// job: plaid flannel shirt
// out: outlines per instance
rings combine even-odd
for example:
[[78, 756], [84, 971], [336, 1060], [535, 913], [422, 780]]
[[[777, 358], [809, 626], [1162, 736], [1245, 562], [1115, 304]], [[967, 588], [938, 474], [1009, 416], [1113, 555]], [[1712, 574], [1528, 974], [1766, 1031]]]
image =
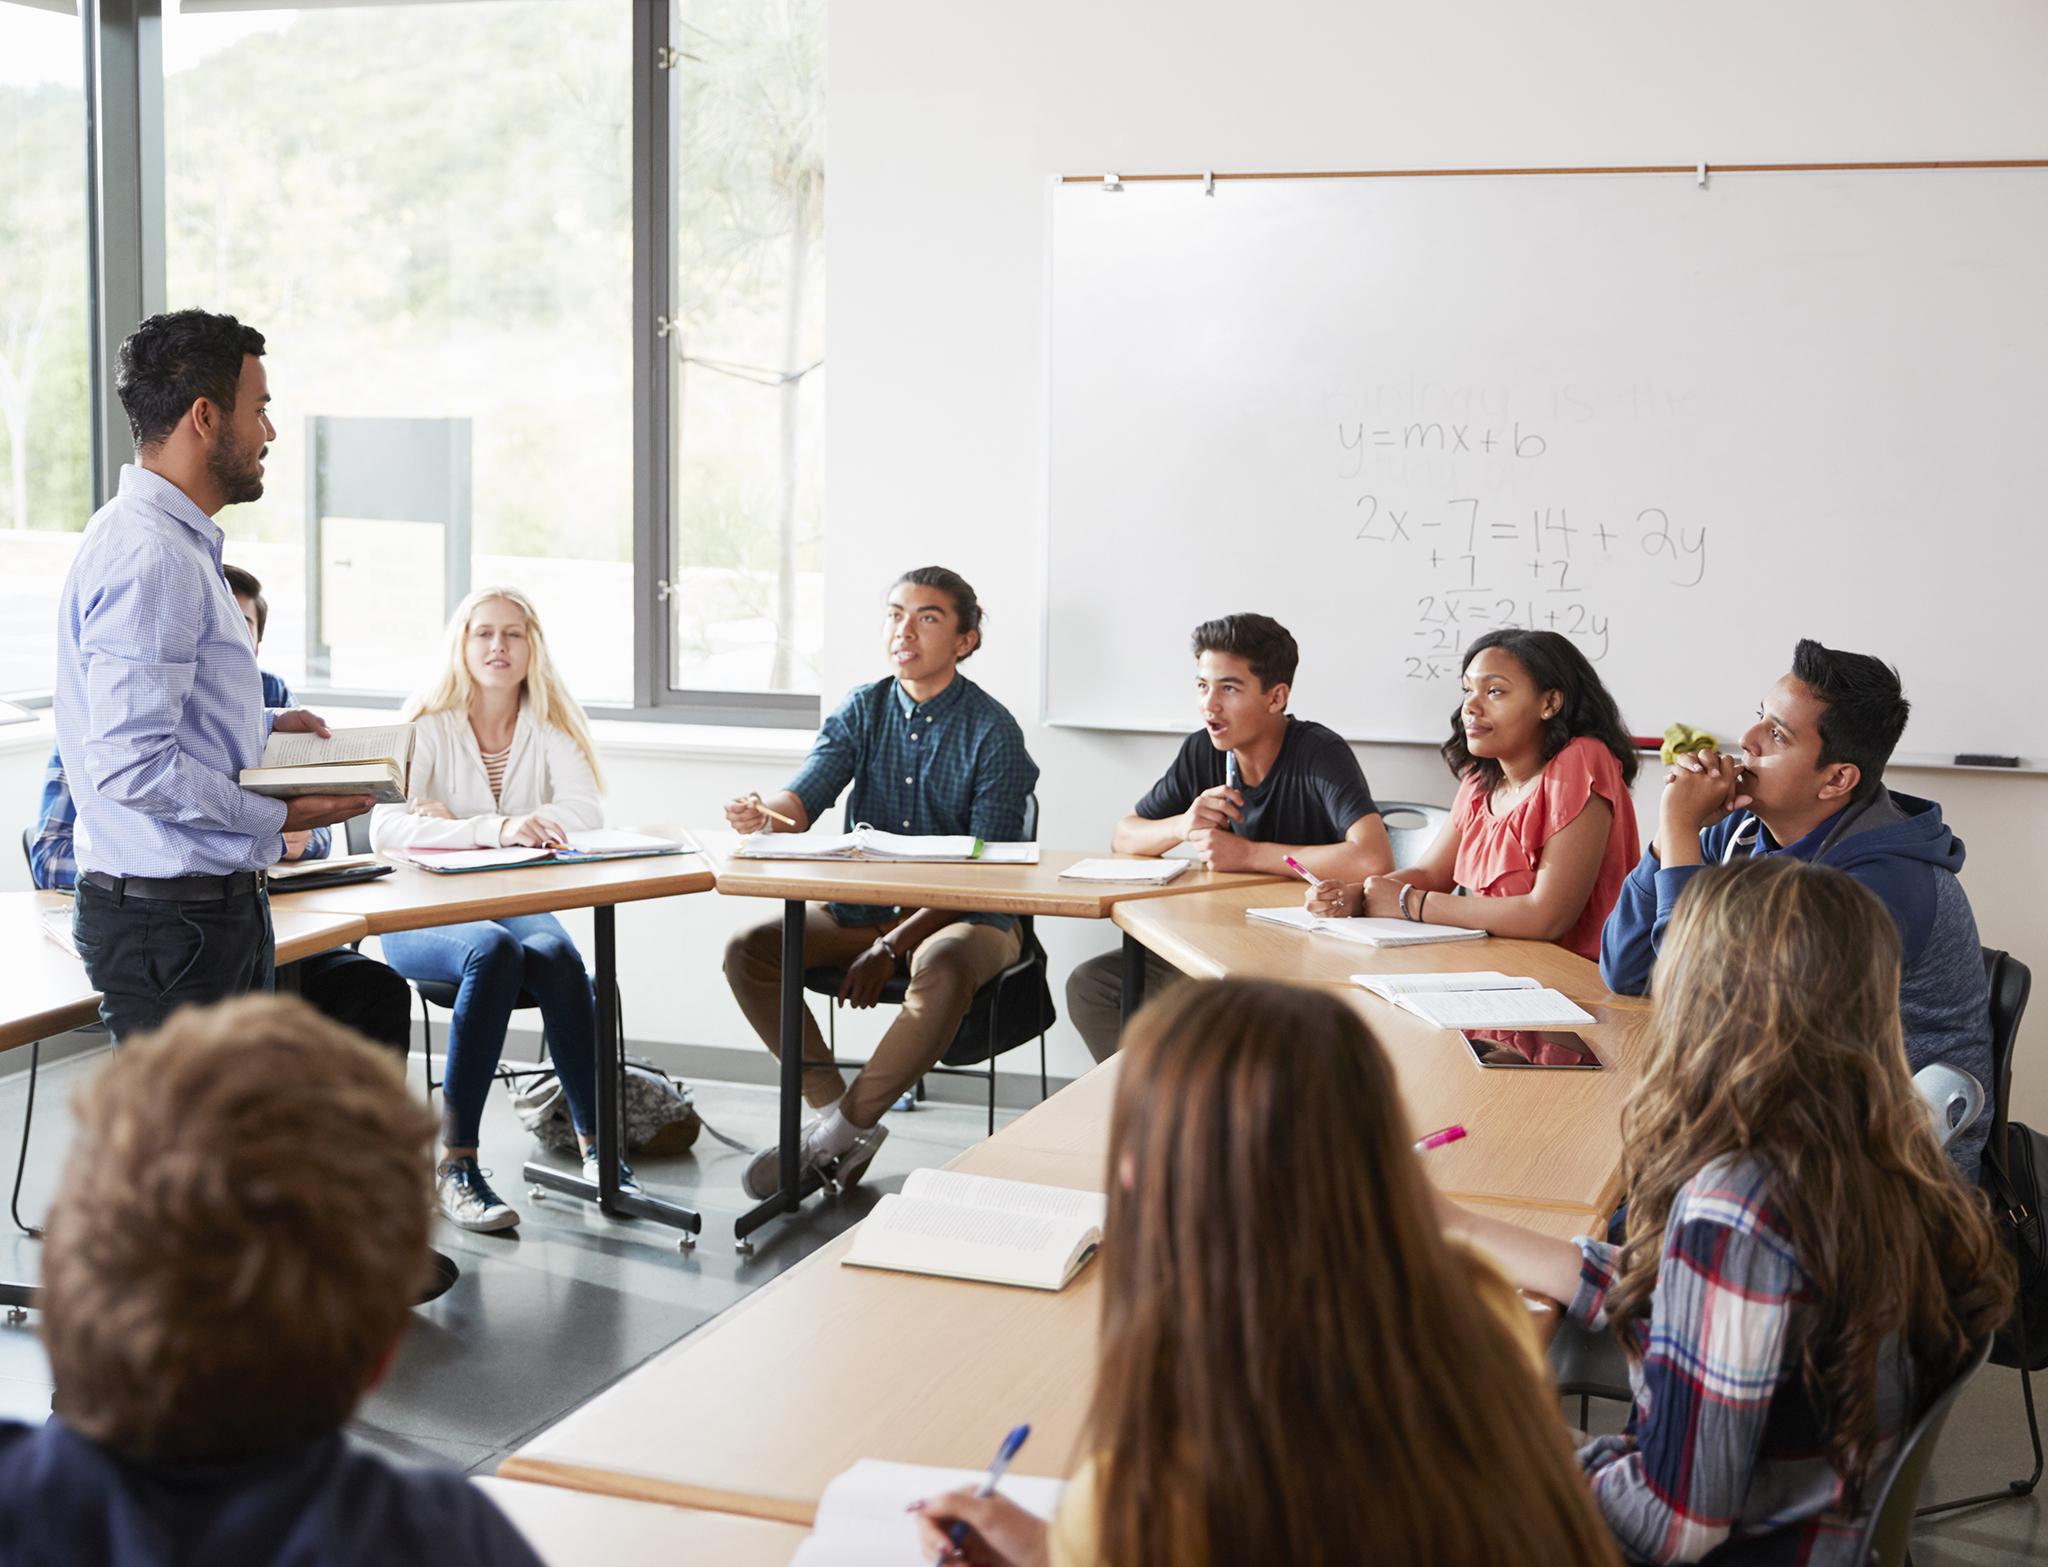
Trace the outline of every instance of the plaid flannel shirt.
[[[1825, 1457], [1825, 1427], [1803, 1384], [1800, 1363], [1815, 1301], [1764, 1169], [1744, 1156], [1728, 1156], [1707, 1166], [1678, 1192], [1668, 1216], [1643, 1361], [1630, 1367], [1635, 1404], [1629, 1434], [1597, 1438], [1578, 1453], [1603, 1513], [1631, 1558], [1656, 1563], [1694, 1562], [1732, 1537], [1741, 1541], [1730, 1557], [1745, 1563], [1853, 1567], [1862, 1518], [1841, 1511], [1840, 1481]], [[1606, 1329], [1606, 1296], [1618, 1273], [1619, 1247], [1582, 1237], [1583, 1274], [1568, 1314], [1588, 1330]], [[1904, 1424], [1908, 1377], [1896, 1353], [1884, 1352], [1879, 1364], [1880, 1463], [1893, 1451]]]
[[[958, 672], [944, 690], [918, 705], [893, 677], [854, 689], [823, 723], [812, 751], [787, 788], [800, 799], [814, 827], [850, 782], [844, 826], [865, 822], [884, 831], [920, 835], [973, 835], [992, 842], [1017, 841], [1022, 835], [1024, 804], [1039, 775], [1016, 721], [1001, 704]], [[893, 908], [832, 903], [827, 910], [842, 928], [875, 924], [896, 914]], [[962, 912], [957, 919], [1006, 931], [1016, 925], [1015, 915]]]

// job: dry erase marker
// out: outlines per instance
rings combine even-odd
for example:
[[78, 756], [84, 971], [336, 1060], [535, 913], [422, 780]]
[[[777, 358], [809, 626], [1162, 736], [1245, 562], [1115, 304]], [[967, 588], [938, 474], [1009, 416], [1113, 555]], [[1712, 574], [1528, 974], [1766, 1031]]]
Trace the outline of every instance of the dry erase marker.
[[[984, 1499], [994, 1494], [999, 1482], [1015, 1455], [1030, 1433], [1030, 1426], [1026, 1424], [1014, 1428], [1004, 1440], [996, 1456], [974, 1494], [978, 1499]], [[963, 1520], [957, 1520], [948, 1527], [948, 1536], [956, 1549], [964, 1546], [970, 1526]]]
[[1421, 1153], [1464, 1139], [1468, 1135], [1463, 1125], [1454, 1125], [1431, 1134], [1413, 1144], [1414, 1152]]
[[1298, 873], [1313, 887], [1319, 887], [1324, 884], [1323, 879], [1318, 877], [1291, 856], [1285, 856], [1284, 860], [1287, 865]]

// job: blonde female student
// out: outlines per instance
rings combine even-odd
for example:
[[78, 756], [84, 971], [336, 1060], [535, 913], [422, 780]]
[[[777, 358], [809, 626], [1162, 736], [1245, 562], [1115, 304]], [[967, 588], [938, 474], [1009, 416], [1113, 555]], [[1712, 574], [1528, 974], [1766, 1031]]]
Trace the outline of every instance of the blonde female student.
[[[1441, 752], [1460, 785], [1449, 820], [1419, 864], [1352, 885], [1327, 881], [1309, 891], [1306, 902], [1318, 915], [1394, 917], [1486, 930], [1494, 935], [1552, 941], [1597, 962], [1603, 925], [1641, 851], [1629, 785], [1639, 764], [1613, 699], [1578, 646], [1556, 632], [1508, 628], [1481, 635], [1467, 649], [1461, 675], [1463, 697]], [[1454, 896], [1460, 887], [1477, 896]]]
[[[1228, 980], [1180, 987], [1145, 1010], [1125, 1034], [1111, 1132], [1100, 1351], [1084, 1461], [1051, 1528], [1003, 1500], [958, 1492], [923, 1503], [919, 1532], [933, 1560], [950, 1549], [946, 1526], [967, 1522], [966, 1561], [1014, 1567], [1235, 1567], [1239, 1564], [1584, 1567], [1618, 1560], [1579, 1476], [1521, 1300], [1489, 1264], [1443, 1235], [1386, 1058], [1358, 1016], [1335, 995], [1265, 982]], [[1030, 1413], [990, 1410], [992, 1429]]]
[[[540, 846], [602, 824], [602, 773], [584, 714], [552, 665], [538, 614], [526, 596], [511, 588], [486, 588], [468, 594], [450, 619], [443, 668], [431, 684], [408, 699], [401, 716], [418, 724], [406, 806], [378, 806], [371, 819], [374, 848]], [[460, 987], [447, 1037], [442, 1144], [435, 1182], [442, 1213], [471, 1231], [498, 1231], [518, 1225], [520, 1215], [494, 1193], [476, 1162], [480, 1119], [516, 999], [523, 990], [538, 1000], [548, 1042], [591, 1178], [594, 1172], [595, 1004], [592, 983], [573, 941], [555, 915], [537, 914], [388, 934], [381, 938], [386, 962], [409, 978], [442, 981]]]
[[1683, 894], [1656, 968], [1650, 1058], [1622, 1122], [1628, 1189], [1627, 1245], [1558, 1241], [1445, 1205], [1446, 1222], [1498, 1256], [1521, 1287], [1562, 1300], [1582, 1327], [1616, 1330], [1629, 1354], [1636, 1395], [1632, 1435], [1597, 1439], [1579, 1453], [1602, 1511], [1627, 1554], [1648, 1562], [1730, 1561], [1852, 1567], [1875, 1481], [1903, 1434], [2010, 1309], [2013, 1270], [1990, 1228], [1984, 1196], [1964, 1184], [1939, 1148], [1907, 1070], [1898, 1003], [1900, 936], [1882, 902], [1844, 873], [1778, 856], [1700, 872]]

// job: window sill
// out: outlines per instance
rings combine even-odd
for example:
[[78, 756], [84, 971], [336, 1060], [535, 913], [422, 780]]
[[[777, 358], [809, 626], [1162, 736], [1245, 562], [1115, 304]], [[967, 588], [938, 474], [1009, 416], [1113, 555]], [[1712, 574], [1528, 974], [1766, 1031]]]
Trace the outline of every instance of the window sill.
[[[591, 731], [603, 756], [780, 764], [807, 756], [816, 735], [814, 730], [652, 723], [615, 719], [592, 719]], [[309, 704], [337, 728], [358, 728], [393, 723], [397, 715], [388, 708], [349, 707], [316, 701]]]

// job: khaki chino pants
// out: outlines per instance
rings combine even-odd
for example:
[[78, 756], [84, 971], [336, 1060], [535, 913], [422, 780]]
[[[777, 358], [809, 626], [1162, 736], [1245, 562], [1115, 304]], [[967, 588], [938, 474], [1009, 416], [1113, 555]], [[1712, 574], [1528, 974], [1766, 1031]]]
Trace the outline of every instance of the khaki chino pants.
[[[908, 953], [909, 986], [893, 1023], [849, 1088], [835, 1067], [809, 1005], [804, 1005], [804, 1095], [810, 1106], [821, 1110], [838, 1102], [845, 1119], [862, 1128], [874, 1126], [886, 1110], [945, 1054], [977, 990], [1018, 960], [1021, 950], [1020, 931], [958, 921], [933, 932]], [[783, 921], [779, 917], [736, 936], [727, 947], [724, 970], [741, 1011], [769, 1049], [779, 1057]], [[806, 907], [803, 964], [847, 966], [899, 921], [841, 928], [820, 904]]]

